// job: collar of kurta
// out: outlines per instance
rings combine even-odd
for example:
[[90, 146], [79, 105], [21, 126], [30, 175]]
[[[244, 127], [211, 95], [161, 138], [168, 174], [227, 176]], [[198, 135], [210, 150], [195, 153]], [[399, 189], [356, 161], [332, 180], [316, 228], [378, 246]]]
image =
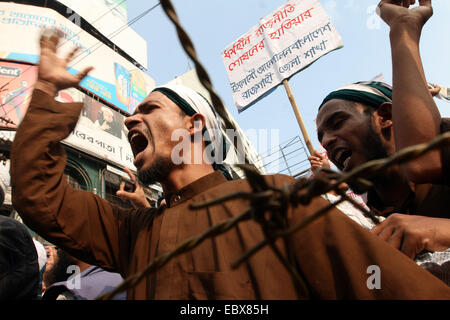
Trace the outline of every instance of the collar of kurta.
[[222, 183], [227, 181], [224, 175], [220, 171], [216, 171], [199, 179], [184, 187], [176, 192], [172, 193], [166, 195], [166, 200], [168, 207], [173, 207], [178, 205], [205, 191]]

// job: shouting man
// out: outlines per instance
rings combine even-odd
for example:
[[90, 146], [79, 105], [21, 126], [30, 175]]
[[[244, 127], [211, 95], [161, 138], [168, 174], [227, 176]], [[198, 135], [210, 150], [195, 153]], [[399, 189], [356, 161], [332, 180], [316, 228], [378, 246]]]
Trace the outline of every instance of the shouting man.
[[[213, 125], [217, 120], [206, 100], [195, 92], [183, 87], [157, 88], [138, 106], [136, 111], [126, 122], [140, 180], [146, 183], [157, 181], [162, 184], [167, 204], [157, 209], [121, 209], [92, 193], [70, 188], [63, 178], [65, 163], [65, 153], [60, 141], [67, 137], [77, 122], [82, 106], [78, 103], [58, 103], [53, 98], [59, 90], [78, 85], [91, 69], [86, 69], [77, 76], [68, 73], [65, 68], [72, 55], [65, 59], [58, 58], [56, 52], [59, 35], [41, 38], [41, 55], [38, 78], [28, 111], [16, 134], [12, 147], [11, 174], [14, 205], [26, 224], [50, 241], [84, 262], [118, 272], [125, 278], [142, 270], [157, 257], [171, 251], [182, 241], [202, 233], [213, 225], [239, 215], [251, 207], [249, 199], [236, 199], [206, 208], [191, 210], [190, 204], [209, 200], [235, 192], [251, 192], [247, 179], [228, 181], [219, 160], [223, 151], [209, 145], [220, 146], [221, 137], [214, 137]], [[253, 220], [242, 222], [227, 232], [206, 240], [190, 251], [177, 256], [127, 292], [127, 299], [293, 299], [306, 297], [324, 299], [347, 298], [372, 299], [376, 298], [393, 299], [450, 299], [450, 288], [402, 254], [334, 209], [284, 241], [279, 238], [274, 244], [283, 256], [289, 248], [299, 273], [305, 280], [306, 290], [297, 290], [288, 272], [271, 248], [264, 247], [235, 270], [229, 265], [265, 239], [259, 224]], [[324, 199], [316, 198], [307, 206], [298, 205], [287, 209], [286, 225], [296, 224], [328, 204]], [[267, 184], [278, 188], [293, 182], [293, 178], [283, 175], [264, 176]], [[374, 265], [379, 269], [377, 286], [367, 285]], [[212, 157], [195, 161], [196, 149]], [[188, 147], [179, 148], [183, 136], [188, 138]], [[209, 138], [195, 139], [196, 135], [203, 132]]]
[[[431, 1], [420, 1], [420, 6], [408, 10], [408, 6], [415, 1], [403, 1], [403, 5], [397, 1], [382, 0], [379, 6], [382, 18], [390, 26], [393, 72], [393, 88], [381, 82], [360, 82], [345, 86], [329, 94], [321, 104], [316, 122], [319, 140], [327, 151], [330, 159], [339, 169], [346, 172], [368, 161], [388, 157], [400, 149], [429, 141], [450, 128], [450, 119], [442, 119], [430, 93], [419, 54], [419, 41], [422, 29], [425, 23], [432, 15]], [[450, 149], [446, 148], [441, 151], [434, 151], [401, 165], [391, 167], [382, 174], [373, 178], [374, 186], [367, 194], [367, 206], [387, 218], [384, 222], [372, 229], [372, 232], [413, 259], [423, 251], [444, 251], [450, 247], [450, 215], [448, 210], [450, 194]], [[450, 251], [445, 258], [450, 261]], [[351, 186], [355, 192], [358, 186]]]

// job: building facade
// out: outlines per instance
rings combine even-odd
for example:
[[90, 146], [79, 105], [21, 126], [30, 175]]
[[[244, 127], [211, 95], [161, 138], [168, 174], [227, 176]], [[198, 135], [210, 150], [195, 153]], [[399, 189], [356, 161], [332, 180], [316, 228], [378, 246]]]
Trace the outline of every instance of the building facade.
[[[31, 97], [33, 86], [37, 78], [37, 64], [39, 60], [39, 39], [44, 29], [58, 28], [64, 32], [64, 37], [58, 47], [58, 52], [64, 55], [76, 46], [81, 48], [79, 55], [75, 57], [68, 67], [69, 72], [76, 73], [92, 64], [96, 68], [80, 83], [80, 90], [72, 89], [61, 91], [56, 99], [62, 102], [82, 102], [84, 106], [80, 119], [75, 129], [69, 137], [63, 141], [67, 154], [66, 179], [72, 187], [93, 192], [105, 199], [124, 207], [130, 207], [131, 203], [125, 202], [114, 195], [123, 181], [129, 181], [129, 176], [122, 170], [127, 167], [134, 171], [132, 151], [127, 140], [127, 132], [124, 122], [125, 117], [133, 112], [136, 107], [155, 86], [155, 81], [145, 73], [147, 66], [147, 45], [145, 40], [127, 26], [126, 1], [120, 0], [102, 0], [78, 1], [64, 0], [28, 1], [0, 2], [0, 151], [3, 156], [6, 172], [8, 171], [9, 146], [14, 137], [15, 131], [27, 110]], [[158, 200], [162, 195], [162, 189], [157, 185], [145, 187], [146, 194], [152, 205], [156, 206]], [[10, 214], [12, 210], [10, 194], [7, 187], [5, 198], [0, 214]]]

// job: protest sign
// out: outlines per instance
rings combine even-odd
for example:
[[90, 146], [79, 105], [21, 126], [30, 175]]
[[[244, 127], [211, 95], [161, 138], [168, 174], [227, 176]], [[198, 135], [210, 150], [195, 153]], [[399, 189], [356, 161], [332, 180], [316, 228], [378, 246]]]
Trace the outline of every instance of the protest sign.
[[269, 93], [277, 86], [324, 55], [343, 46], [341, 38], [318, 0], [291, 0], [266, 17], [261, 19], [259, 23], [238, 39], [225, 48], [222, 54], [224, 63], [227, 71], [234, 101], [239, 111], [242, 111]]

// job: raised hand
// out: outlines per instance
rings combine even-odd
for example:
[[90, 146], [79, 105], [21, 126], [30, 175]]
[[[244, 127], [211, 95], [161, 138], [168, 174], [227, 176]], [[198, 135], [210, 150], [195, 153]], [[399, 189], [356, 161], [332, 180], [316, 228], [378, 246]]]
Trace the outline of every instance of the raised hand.
[[329, 161], [316, 150], [314, 150], [314, 155], [308, 156], [308, 159], [311, 165], [311, 168], [313, 171], [323, 167], [328, 168], [330, 168], [330, 164]]
[[420, 33], [423, 26], [432, 15], [433, 11], [431, 3], [431, 0], [419, 0], [419, 6], [409, 10], [409, 6], [415, 3], [415, 0], [382, 0], [378, 5], [380, 17], [392, 28], [395, 24], [405, 24], [415, 29]]
[[87, 67], [82, 71], [76, 75], [71, 74], [66, 68], [80, 48], [76, 47], [68, 54], [66, 58], [60, 58], [57, 54], [57, 49], [63, 35], [62, 31], [56, 30], [58, 31], [52, 31], [48, 38], [45, 33], [41, 36], [40, 43], [40, 49], [41, 49], [37, 83], [34, 88], [42, 90], [52, 96], [56, 96], [57, 92], [64, 89], [72, 87], [77, 87], [81, 81], [94, 67]]
[[432, 97], [434, 97], [439, 94], [440, 90], [441, 92], [441, 87], [439, 85], [435, 84], [432, 84], [434, 85], [430, 88], [429, 89], [430, 95], [431, 93]]
[[138, 209], [139, 208], [147, 208], [151, 207], [147, 200], [143, 189], [139, 182], [136, 178], [134, 174], [128, 168], [124, 168], [124, 170], [129, 176], [131, 180], [135, 186], [135, 190], [132, 192], [125, 191], [125, 184], [123, 183], [120, 185], [120, 189], [115, 194], [120, 197], [124, 201], [129, 200], [133, 206]]

